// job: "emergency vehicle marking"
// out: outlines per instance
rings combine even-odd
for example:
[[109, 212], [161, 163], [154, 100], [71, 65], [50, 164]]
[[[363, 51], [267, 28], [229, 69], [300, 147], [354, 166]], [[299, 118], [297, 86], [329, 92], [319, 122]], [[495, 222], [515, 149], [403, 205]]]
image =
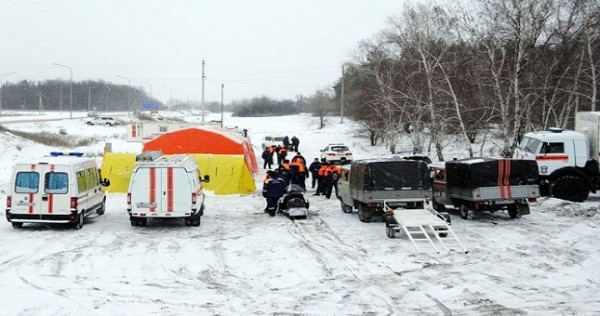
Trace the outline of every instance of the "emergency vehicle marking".
[[498, 160], [498, 176], [497, 183], [500, 188], [500, 194], [501, 198], [505, 198], [509, 199], [512, 198], [512, 190], [510, 186], [510, 182], [509, 182], [511, 170], [511, 160]]
[[536, 156], [535, 159], [537, 161], [567, 161], [569, 160], [569, 156], [567, 155], [553, 155], [547, 154], [549, 155], [540, 156]]
[[[48, 213], [52, 215], [53, 211], [54, 197], [52, 193], [49, 193], [47, 202], [48, 204]], [[55, 166], [56, 165], [52, 164], [50, 166], [50, 173], [55, 172]]]
[[[34, 209], [34, 195], [33, 193], [29, 193], [29, 200], [28, 213], [31, 214], [33, 213]], [[30, 171], [35, 171], [36, 167], [35, 163], [34, 165], [33, 163], [30, 168], [32, 170]]]
[[155, 212], [156, 210], [156, 168], [151, 167], [153, 168], [149, 168], [149, 182], [150, 187], [149, 194], [150, 208], [150, 212]]
[[167, 212], [173, 212], [174, 210], [174, 206], [173, 208], [174, 202], [174, 196], [173, 187], [174, 183], [173, 176], [174, 171], [172, 167], [168, 167], [170, 168], [167, 168]]

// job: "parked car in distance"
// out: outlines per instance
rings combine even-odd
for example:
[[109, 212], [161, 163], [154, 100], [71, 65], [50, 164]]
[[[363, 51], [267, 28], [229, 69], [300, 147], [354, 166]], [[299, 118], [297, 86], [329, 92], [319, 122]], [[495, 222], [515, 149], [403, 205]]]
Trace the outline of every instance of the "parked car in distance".
[[108, 116], [99, 116], [86, 120], [86, 124], [91, 126], [92, 125], [104, 125], [108, 126], [119, 125], [119, 122], [112, 117]]
[[321, 159], [325, 159], [329, 163], [333, 163], [341, 161], [341, 157], [345, 157], [348, 162], [353, 160], [353, 155], [349, 148], [346, 145], [339, 143], [335, 144], [331, 144], [327, 145], [324, 149], [320, 150], [322, 155], [320, 155]]
[[261, 147], [263, 150], [274, 145], [277, 146], [283, 146], [283, 142], [284, 136], [272, 136], [268, 135], [270, 136], [265, 136], [261, 145]]

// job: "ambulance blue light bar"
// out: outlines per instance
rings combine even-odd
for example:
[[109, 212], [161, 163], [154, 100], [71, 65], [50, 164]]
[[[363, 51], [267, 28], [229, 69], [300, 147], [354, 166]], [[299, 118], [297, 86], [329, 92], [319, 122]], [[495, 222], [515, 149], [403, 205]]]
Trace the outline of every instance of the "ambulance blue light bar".
[[54, 157], [61, 156], [72, 156], [81, 157], [85, 154], [81, 152], [71, 152], [67, 153], [54, 151], [49, 153], [51, 154], [50, 155]]

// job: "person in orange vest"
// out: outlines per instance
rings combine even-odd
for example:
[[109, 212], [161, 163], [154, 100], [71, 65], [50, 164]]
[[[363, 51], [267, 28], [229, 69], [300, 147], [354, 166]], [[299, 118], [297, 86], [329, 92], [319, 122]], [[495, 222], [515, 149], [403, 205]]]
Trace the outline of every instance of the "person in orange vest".
[[317, 175], [318, 173], [317, 189], [315, 194], [314, 195], [318, 196], [322, 193], [325, 194], [325, 173], [328, 168], [328, 164], [326, 161], [322, 161], [319, 169]]
[[277, 170], [280, 176], [285, 182], [286, 186], [289, 185], [292, 176], [290, 168], [290, 164], [289, 160], [285, 159], [286, 160], [283, 160], [281, 164]]
[[286, 161], [287, 154], [288, 152], [286, 146], [282, 147], [277, 151], [278, 162], [279, 166], [285, 159]]
[[302, 162], [301, 159], [297, 159], [292, 161], [290, 165], [291, 175], [291, 183], [297, 184], [298, 185], [304, 189], [306, 189], [305, 185], [306, 175], [307, 175], [305, 166]]

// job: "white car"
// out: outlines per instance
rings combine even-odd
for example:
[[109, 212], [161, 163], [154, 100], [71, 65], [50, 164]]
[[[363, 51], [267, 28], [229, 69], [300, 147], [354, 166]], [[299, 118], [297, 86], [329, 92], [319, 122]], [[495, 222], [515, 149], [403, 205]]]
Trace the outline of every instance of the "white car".
[[352, 153], [347, 145], [341, 144], [328, 144], [325, 148], [321, 150], [321, 159], [325, 159], [329, 163], [333, 163], [341, 161], [341, 157], [345, 157], [347, 161], [352, 161], [353, 157]]
[[112, 117], [108, 116], [98, 116], [91, 119], [86, 120], [86, 124], [89, 125], [103, 125], [110, 126], [117, 125], [120, 123]]
[[283, 142], [284, 136], [265, 136], [261, 145], [261, 147], [263, 150], [273, 145], [278, 146], [283, 146]]

